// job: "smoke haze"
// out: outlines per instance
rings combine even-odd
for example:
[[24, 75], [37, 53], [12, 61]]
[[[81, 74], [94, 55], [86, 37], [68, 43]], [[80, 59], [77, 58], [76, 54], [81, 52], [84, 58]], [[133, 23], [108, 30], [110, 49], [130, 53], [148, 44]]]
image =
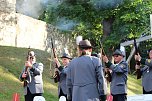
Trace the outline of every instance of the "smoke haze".
[[20, 13], [34, 18], [38, 18], [40, 14], [43, 14], [41, 13], [45, 10], [44, 9], [46, 6], [48, 2], [48, 0], [17, 0], [16, 3], [16, 11]]
[[65, 19], [67, 18], [59, 18], [56, 25], [57, 28], [64, 31], [69, 31], [73, 30], [73, 29], [78, 23], [76, 21]]
[[91, 3], [92, 4], [93, 4], [96, 9], [102, 9], [113, 8], [117, 7], [122, 4], [124, 0], [92, 0]]
[[60, 0], [49, 0], [48, 2], [48, 6], [55, 8], [58, 8], [56, 7], [62, 3], [62, 1]]

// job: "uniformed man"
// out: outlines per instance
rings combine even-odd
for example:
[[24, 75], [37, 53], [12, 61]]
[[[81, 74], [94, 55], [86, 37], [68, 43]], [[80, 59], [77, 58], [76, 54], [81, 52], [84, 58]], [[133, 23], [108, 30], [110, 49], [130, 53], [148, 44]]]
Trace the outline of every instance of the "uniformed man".
[[30, 51], [28, 55], [28, 58], [26, 62], [25, 63], [24, 69], [23, 70], [19, 77], [20, 81], [24, 81], [24, 89], [25, 101], [33, 101], [34, 97], [37, 96], [42, 96], [43, 92], [44, 92], [43, 87], [42, 72], [43, 74], [43, 64], [41, 63], [36, 62], [36, 56], [34, 52], [35, 51]]
[[[66, 79], [67, 73], [66, 75], [67, 71], [67, 67], [71, 60], [72, 59], [70, 55], [68, 54], [70, 53], [63, 53], [62, 57], [61, 55], [62, 63], [62, 67], [60, 64], [58, 59], [56, 58], [55, 57], [55, 61], [58, 66], [57, 72], [58, 70], [59, 72], [59, 78], [60, 78], [58, 82], [58, 93], [59, 99], [62, 95], [63, 96], [67, 99], [66, 83]], [[71, 100], [66, 100], [69, 101]]]
[[114, 60], [114, 64], [110, 62], [106, 56], [103, 56], [103, 60], [105, 63], [106, 67], [107, 67], [112, 70], [112, 74], [110, 75], [112, 75], [110, 88], [111, 93], [113, 97], [113, 101], [126, 101], [127, 88], [127, 84], [128, 68], [128, 64], [124, 61], [123, 60], [124, 56], [122, 52], [118, 49], [113, 53]]
[[68, 99], [72, 99], [72, 101], [99, 101], [100, 97], [104, 91], [103, 90], [103, 69], [101, 65], [101, 61], [99, 58], [92, 56], [91, 57], [92, 47], [90, 41], [86, 40], [81, 40], [79, 44], [79, 51], [81, 55], [81, 56], [78, 57], [74, 59], [70, 62], [68, 66], [67, 81], [67, 89]]
[[[140, 62], [142, 64], [140, 65], [136, 65], [136, 69], [140, 70], [140, 72], [137, 72], [141, 74], [142, 79], [143, 93], [144, 94], [152, 94], [152, 84], [151, 86], [152, 82], [152, 49], [149, 49], [148, 53], [149, 57], [148, 59], [140, 58], [142, 57], [138, 54], [139, 55], [135, 55], [135, 60]], [[139, 68], [142, 66], [144, 68]]]

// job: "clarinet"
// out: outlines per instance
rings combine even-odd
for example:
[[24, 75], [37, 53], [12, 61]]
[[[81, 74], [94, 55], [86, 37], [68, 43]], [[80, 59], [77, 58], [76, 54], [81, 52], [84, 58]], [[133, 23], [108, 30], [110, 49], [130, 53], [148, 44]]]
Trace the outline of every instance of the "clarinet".
[[[30, 45], [28, 49], [28, 53], [26, 59], [28, 62], [30, 58]], [[27, 78], [28, 77], [24, 78], [23, 82], [24, 80], [23, 87], [27, 86], [28, 83]], [[28, 66], [26, 66], [24, 72], [27, 73], [28, 71]]]

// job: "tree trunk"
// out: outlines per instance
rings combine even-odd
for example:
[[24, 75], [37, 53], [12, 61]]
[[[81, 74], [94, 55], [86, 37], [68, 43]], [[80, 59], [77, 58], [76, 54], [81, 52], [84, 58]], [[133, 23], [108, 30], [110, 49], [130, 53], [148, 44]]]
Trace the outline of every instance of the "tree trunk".
[[110, 35], [110, 34], [112, 30], [112, 25], [114, 21], [114, 17], [110, 17], [112, 18], [105, 18], [102, 23], [103, 25], [103, 37], [105, 38]]

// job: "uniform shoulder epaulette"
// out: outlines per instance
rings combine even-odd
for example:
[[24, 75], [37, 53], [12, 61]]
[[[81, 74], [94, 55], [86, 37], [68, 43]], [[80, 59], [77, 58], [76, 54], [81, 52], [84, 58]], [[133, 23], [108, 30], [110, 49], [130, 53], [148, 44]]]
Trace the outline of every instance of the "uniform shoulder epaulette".
[[147, 62], [150, 63], [151, 61], [151, 59], [147, 59]]
[[121, 68], [125, 68], [126, 67], [126, 63], [124, 62], [123, 61], [120, 65]]

